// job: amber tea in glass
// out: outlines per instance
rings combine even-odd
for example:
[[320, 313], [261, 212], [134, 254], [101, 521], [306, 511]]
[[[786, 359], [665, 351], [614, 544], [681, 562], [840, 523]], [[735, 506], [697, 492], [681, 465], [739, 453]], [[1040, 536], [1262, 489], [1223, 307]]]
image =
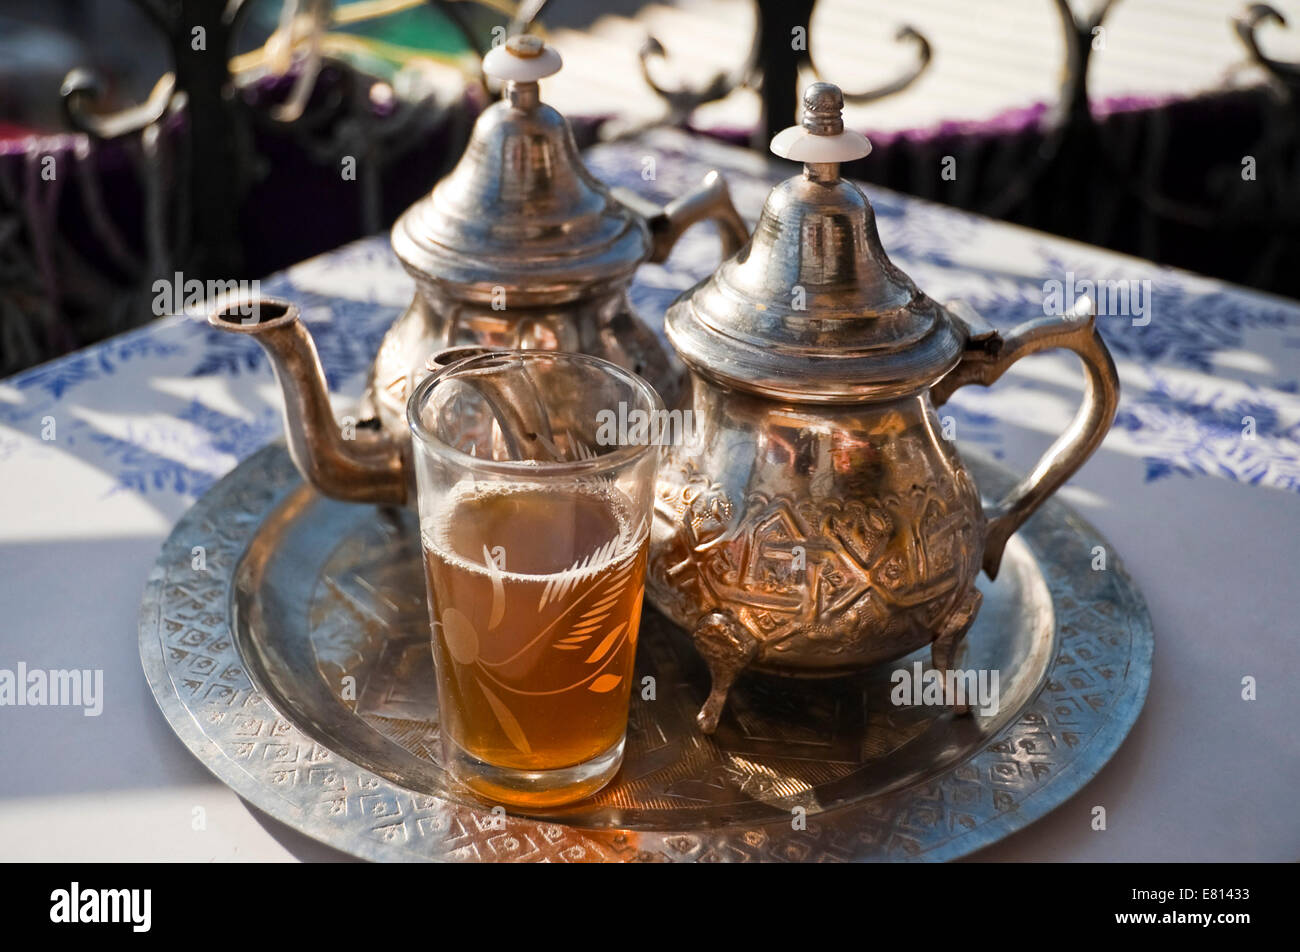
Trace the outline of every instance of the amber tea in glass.
[[658, 398], [638, 377], [595, 358], [530, 351], [492, 354], [443, 369], [412, 402], [411, 420], [417, 434], [422, 540], [427, 577], [444, 757], [451, 773], [481, 796], [521, 806], [546, 807], [587, 796], [608, 782], [621, 763], [643, 594], [656, 449], [645, 446], [602, 446], [596, 436], [600, 409], [634, 400], [653, 410]]

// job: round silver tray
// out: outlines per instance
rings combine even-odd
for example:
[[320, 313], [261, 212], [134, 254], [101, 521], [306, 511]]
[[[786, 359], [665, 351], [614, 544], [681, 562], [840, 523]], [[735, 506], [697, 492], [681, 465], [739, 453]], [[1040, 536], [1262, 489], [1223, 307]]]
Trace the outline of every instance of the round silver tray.
[[[986, 600], [959, 659], [960, 667], [1000, 671], [1001, 706], [997, 715], [956, 718], [942, 708], [890, 704], [890, 672], [925, 657], [922, 653], [857, 677], [809, 682], [751, 676], [735, 690], [717, 734], [706, 738], [694, 726], [694, 715], [707, 691], [707, 673], [683, 633], [648, 608], [638, 649], [637, 678], [655, 677], [655, 700], [633, 699], [624, 769], [592, 800], [536, 818], [508, 815], [454, 785], [439, 766], [436, 693], [417, 537], [412, 514], [327, 501], [301, 482], [282, 444], [255, 453], [206, 494], [175, 526], [149, 579], [141, 612], [140, 651], [147, 679], [165, 716], [181, 739], [219, 778], [256, 807], [322, 842], [368, 859], [553, 861], [950, 860], [988, 845], [1047, 813], [1085, 785], [1116, 750], [1141, 710], [1150, 677], [1153, 639], [1146, 603], [1103, 538], [1061, 502], [1051, 501], [1010, 541], [997, 582], [979, 581]], [[967, 461], [984, 492], [999, 495], [1013, 480], [1000, 466], [968, 454]], [[1093, 571], [1094, 546], [1107, 547], [1107, 569]]]

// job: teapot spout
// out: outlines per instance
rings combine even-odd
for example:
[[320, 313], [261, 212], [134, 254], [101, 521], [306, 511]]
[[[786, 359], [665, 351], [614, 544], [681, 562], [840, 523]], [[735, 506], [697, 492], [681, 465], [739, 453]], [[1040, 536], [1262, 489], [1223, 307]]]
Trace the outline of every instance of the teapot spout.
[[291, 456], [303, 477], [324, 495], [346, 501], [401, 505], [407, 500], [408, 482], [403, 450], [383, 433], [362, 428], [346, 433], [333, 417], [322, 368], [312, 337], [301, 322], [298, 308], [290, 302], [273, 297], [228, 299], [208, 314], [208, 324], [225, 331], [252, 335], [267, 352], [283, 394], [286, 435]]

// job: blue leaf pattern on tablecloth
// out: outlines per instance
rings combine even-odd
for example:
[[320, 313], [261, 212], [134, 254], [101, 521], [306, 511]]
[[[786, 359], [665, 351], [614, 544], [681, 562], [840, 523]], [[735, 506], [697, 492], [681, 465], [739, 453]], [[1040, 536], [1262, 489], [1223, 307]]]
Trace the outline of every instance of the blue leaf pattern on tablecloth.
[[184, 350], [182, 344], [158, 338], [155, 327], [146, 327], [110, 339], [78, 352], [49, 362], [14, 376], [10, 382], [21, 391], [35, 392], [52, 401], [56, 401], [86, 382], [115, 374], [131, 361], [170, 356]]

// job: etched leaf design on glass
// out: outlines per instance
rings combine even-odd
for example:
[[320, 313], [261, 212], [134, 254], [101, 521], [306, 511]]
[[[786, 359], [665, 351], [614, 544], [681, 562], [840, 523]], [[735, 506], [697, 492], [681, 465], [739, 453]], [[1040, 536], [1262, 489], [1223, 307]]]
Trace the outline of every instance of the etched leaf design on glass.
[[533, 435], [548, 453], [552, 459], [581, 461], [595, 459], [598, 454], [570, 431], [566, 430], [563, 441], [567, 446], [567, 451], [551, 439], [540, 433]]
[[[614, 607], [623, 595], [627, 586], [632, 579], [637, 560], [633, 558], [629, 560], [607, 579], [598, 591], [594, 590], [580, 594], [575, 600], [573, 609], [588, 608], [578, 618], [566, 637], [559, 639], [551, 645], [556, 650], [569, 651], [577, 649], [600, 632]], [[606, 632], [584, 663], [588, 665], [600, 663], [617, 644], [628, 627], [628, 620], [624, 619], [611, 630]], [[581, 603], [585, 599], [591, 599], [585, 606]], [[634, 605], [639, 606], [639, 596]]]
[[593, 664], [601, 660], [615, 643], [619, 636], [627, 626], [627, 622], [623, 622], [610, 631], [586, 660], [585, 664]]
[[532, 752], [531, 748], [521, 726], [509, 709], [486, 685], [482, 679], [477, 679], [478, 685], [499, 723], [503, 731], [512, 744], [520, 751], [527, 754]]
[[595, 679], [589, 686], [589, 690], [596, 693], [607, 693], [617, 687], [622, 680], [622, 675], [606, 674]]
[[566, 435], [572, 450], [574, 459], [579, 460], [584, 460], [595, 459], [598, 454], [593, 450], [571, 432], [566, 430]]
[[[625, 528], [594, 551], [548, 579], [539, 600], [538, 609], [542, 609], [552, 602], [562, 599], [586, 576], [598, 570], [618, 554], [635, 546], [646, 530], [647, 524], [644, 519], [631, 533]], [[617, 600], [633, 563], [629, 561], [610, 581], [599, 604], [586, 613], [571, 634], [589, 633], [599, 626], [604, 616], [594, 617], [602, 611], [607, 613], [610, 606]]]
[[483, 549], [484, 564], [488, 571], [492, 586], [492, 602], [488, 625], [489, 630], [495, 629], [503, 617], [505, 606], [505, 602], [503, 578], [501, 570], [485, 543]]
[[478, 659], [479, 638], [472, 622], [466, 615], [454, 608], [449, 608], [442, 612], [440, 619], [443, 639], [449, 652], [457, 663], [464, 665], [472, 664]]
[[583, 558], [574, 562], [571, 566], [549, 578], [539, 599], [538, 610], [542, 609], [552, 602], [557, 601], [565, 597], [581, 579], [610, 560], [623, 540], [623, 535], [619, 534]]

